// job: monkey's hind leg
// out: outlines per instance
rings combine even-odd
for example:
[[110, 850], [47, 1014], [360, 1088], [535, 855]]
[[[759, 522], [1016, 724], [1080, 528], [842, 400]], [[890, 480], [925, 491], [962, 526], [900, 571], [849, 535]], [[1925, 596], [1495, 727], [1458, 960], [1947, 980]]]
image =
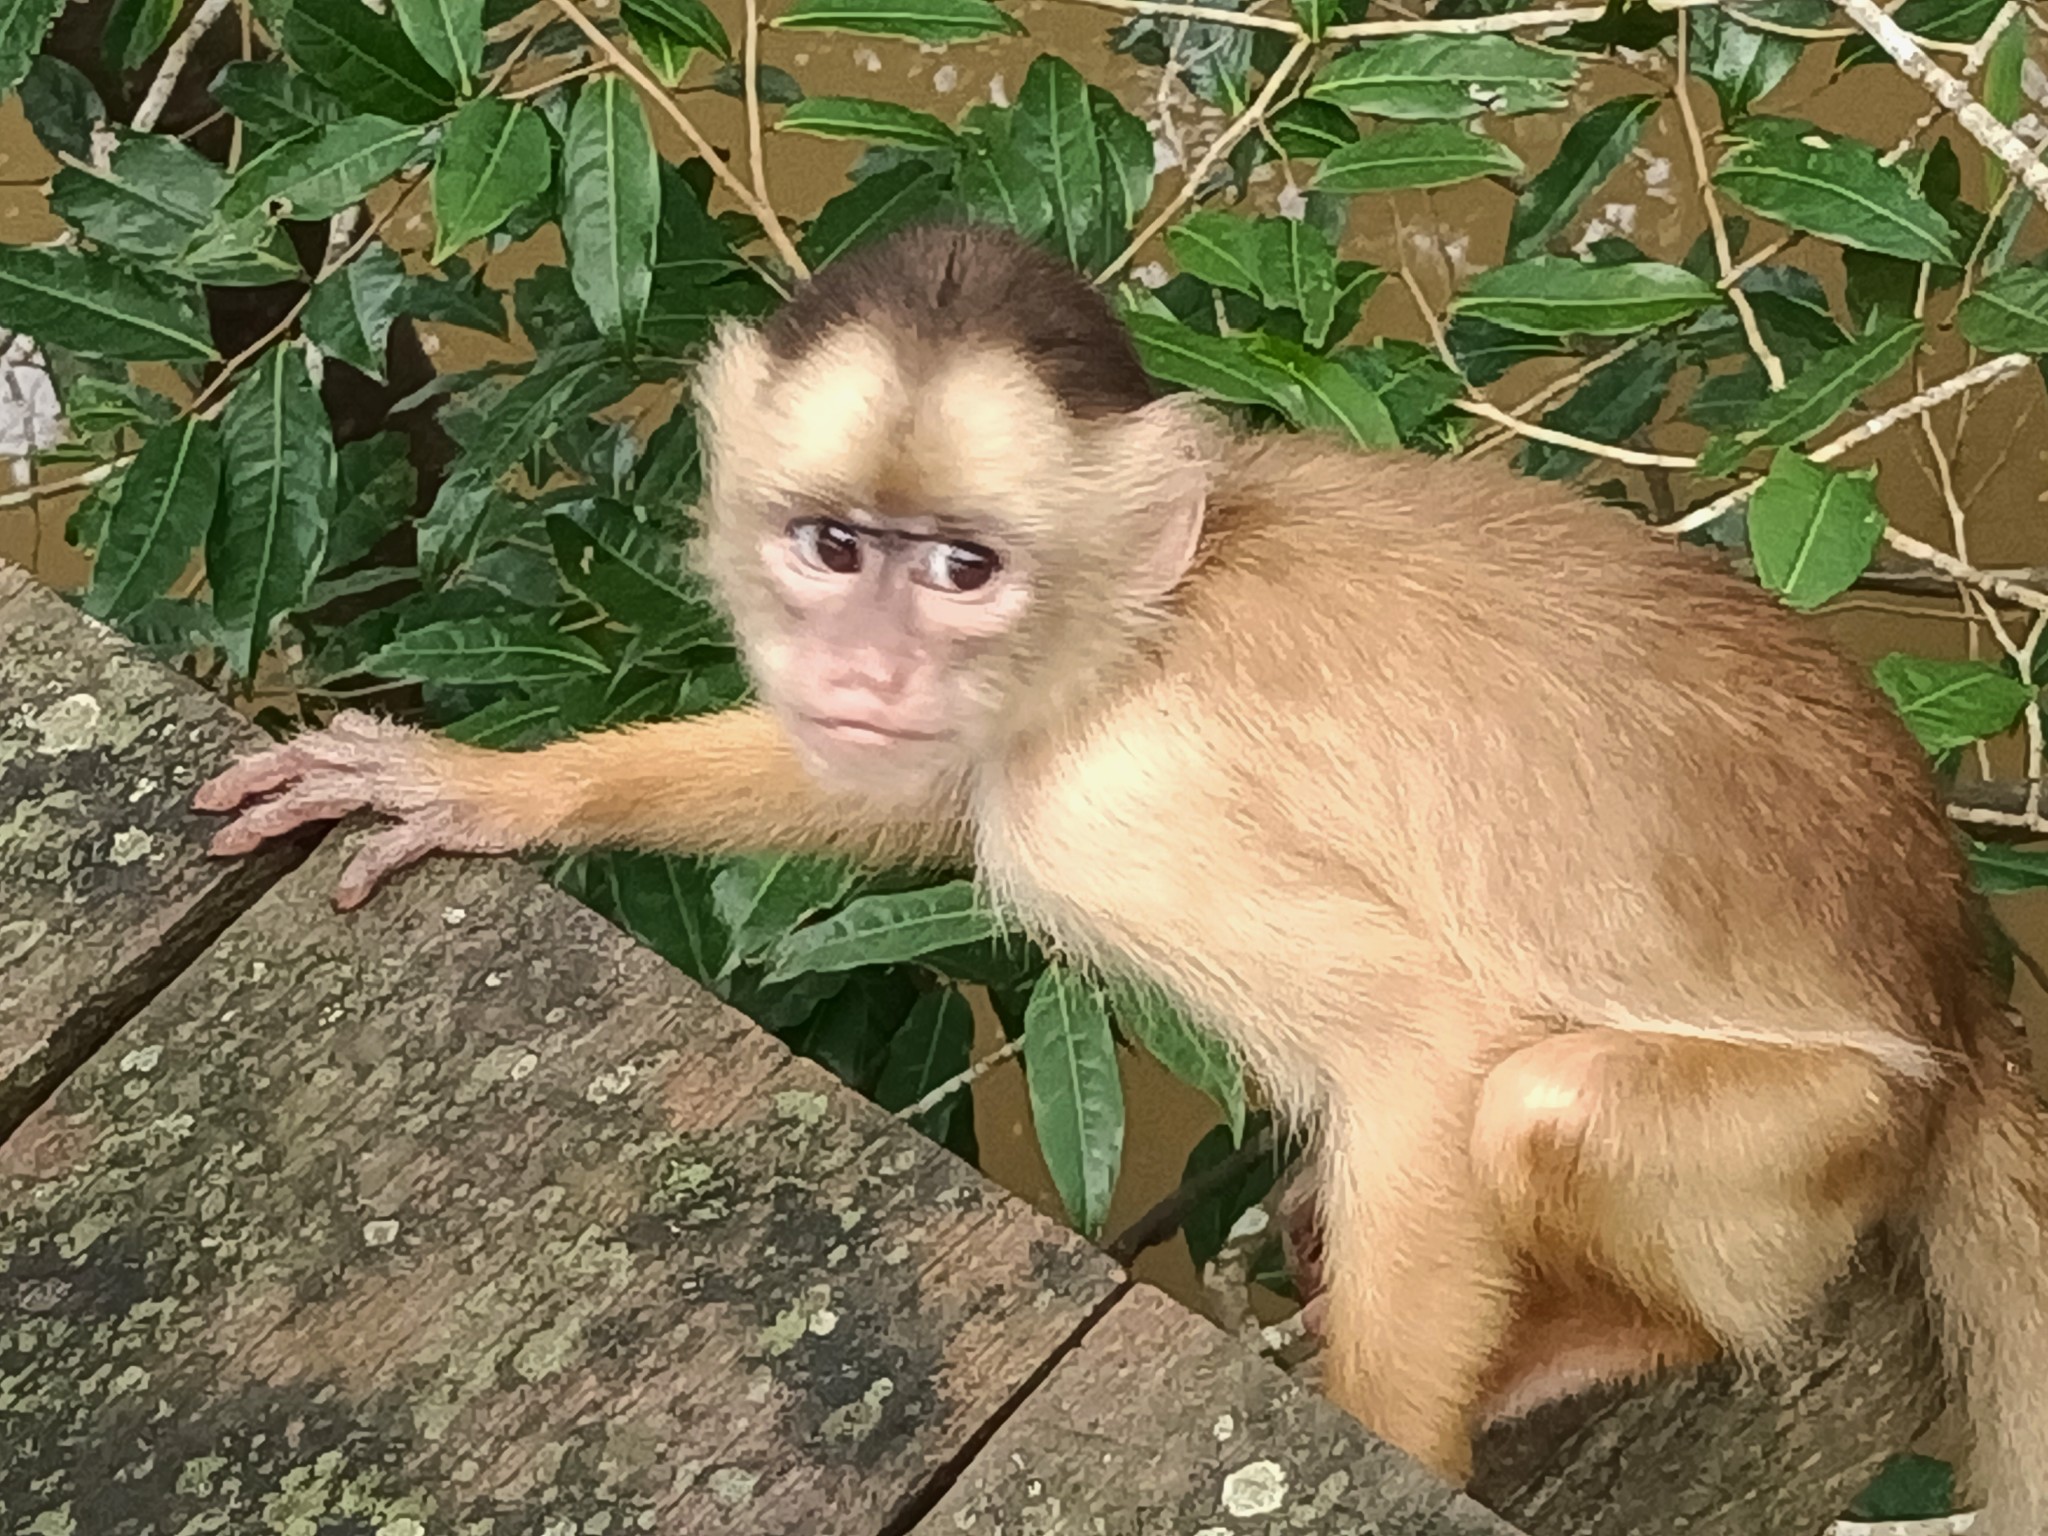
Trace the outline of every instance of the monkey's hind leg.
[[[1473, 1164], [1518, 1252], [1543, 1275], [1591, 1278], [1594, 1290], [1617, 1288], [1639, 1304], [1675, 1359], [1698, 1357], [1701, 1333], [1733, 1350], [1769, 1352], [1847, 1264], [1860, 1237], [1899, 1200], [1928, 1133], [1926, 1092], [1856, 1049], [1590, 1029], [1548, 1038], [1505, 1059], [1487, 1078], [1472, 1128]], [[1497, 1383], [1496, 1391], [1527, 1406], [1543, 1394], [1527, 1380]], [[1524, 1372], [1541, 1372], [1542, 1361], [1524, 1359]]]

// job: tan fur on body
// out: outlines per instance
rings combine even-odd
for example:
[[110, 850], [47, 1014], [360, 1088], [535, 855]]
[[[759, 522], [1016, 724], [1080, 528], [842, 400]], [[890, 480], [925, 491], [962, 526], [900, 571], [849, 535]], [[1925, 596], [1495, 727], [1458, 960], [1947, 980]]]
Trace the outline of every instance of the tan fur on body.
[[[1768, 596], [1559, 488], [1486, 467], [1348, 451], [1312, 438], [1234, 438], [1178, 399], [1147, 403], [1126, 357], [1090, 383], [1087, 298], [1062, 289], [1042, 316], [995, 283], [973, 313], [951, 303], [967, 263], [1012, 261], [1013, 288], [1043, 259], [969, 235], [909, 241], [813, 306], [816, 328], [726, 332], [699, 381], [707, 442], [704, 565], [732, 616], [761, 707], [502, 756], [350, 720], [223, 774], [199, 802], [223, 810], [280, 789], [220, 835], [232, 853], [303, 821], [369, 804], [402, 818], [344, 887], [347, 901], [423, 851], [619, 841], [681, 850], [836, 849], [887, 861], [973, 858], [991, 896], [1062, 954], [1159, 979], [1244, 1054], [1280, 1105], [1318, 1134], [1329, 1393], [1370, 1427], [1457, 1479], [1479, 1420], [1599, 1378], [1778, 1343], [1874, 1222], [1899, 1217], [1920, 1231], [1975, 1417], [1994, 1533], [2048, 1529], [2048, 1205], [2042, 1111], [2006, 1073], [2010, 1047], [1969, 926], [1964, 870], [1919, 749], [1863, 676]], [[985, 592], [912, 591], [888, 552], [841, 579], [785, 564], [798, 525], [813, 507], [932, 540], [966, 529], [1001, 546], [1003, 572]], [[872, 722], [819, 722], [827, 697], [871, 699]], [[946, 721], [881, 747], [874, 729]]]

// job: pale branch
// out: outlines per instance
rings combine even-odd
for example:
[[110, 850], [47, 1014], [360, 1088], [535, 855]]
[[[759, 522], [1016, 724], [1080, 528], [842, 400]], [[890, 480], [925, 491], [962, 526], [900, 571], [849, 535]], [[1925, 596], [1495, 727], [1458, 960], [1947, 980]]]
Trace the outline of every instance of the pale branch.
[[[1817, 463], [1827, 463], [1899, 424], [1968, 390], [1999, 382], [2031, 366], [2032, 358], [2024, 353], [2007, 353], [1995, 357], [1935, 385], [1896, 406], [1886, 409], [1823, 445], [1810, 456]], [[1755, 484], [1745, 484], [1671, 522], [1659, 525], [1659, 531], [1674, 535], [1693, 531], [1736, 509], [1751, 496]], [[1972, 570], [1968, 579], [1982, 575]], [[2024, 606], [2038, 605], [2029, 599]]]
[[[1677, 20], [1676, 45], [1677, 50], [1673, 92], [1687, 139], [1701, 201], [1706, 216], [1720, 271], [1725, 279], [1734, 269], [1735, 259], [1712, 180], [1703, 138], [1690, 95], [1691, 75], [1689, 60], [1690, 18], [1681, 12]], [[1722, 285], [1740, 320], [1748, 345], [1763, 367], [1771, 392], [1784, 389], [1787, 379], [1783, 364], [1766, 342], [1749, 299], [1736, 282], [1728, 281]]]
[[759, 223], [763, 232], [792, 274], [802, 280], [810, 272], [772, 208], [763, 203], [716, 150], [674, 99], [580, 10], [574, 0], [549, 0], [556, 10], [579, 29], [620, 74], [654, 102], [688, 140], [743, 209]]
[[1077, 0], [1081, 3], [1134, 15], [1185, 18], [1209, 22], [1217, 25], [1271, 31], [1298, 37], [1305, 34], [1299, 24], [1291, 19], [1265, 16], [1252, 11], [1234, 11], [1198, 4], [1180, 3], [1176, 0]]
[[1955, 116], [1960, 126], [1987, 151], [2003, 162], [2044, 208], [2048, 208], [2048, 168], [2022, 140], [1974, 99], [1965, 83], [1936, 63], [1917, 39], [1903, 29], [1873, 0], [1838, 0], [1844, 12], [1863, 29], [1909, 78], [1922, 86]]
[[1478, 399], [1461, 399], [1451, 402], [1455, 408], [1490, 421], [1513, 434], [1638, 467], [1692, 469], [1696, 462], [1692, 457], [1641, 451], [1587, 439], [1525, 421], [1500, 408]]
[[2039, 612], [2048, 612], [2048, 593], [2031, 590], [1982, 572], [1933, 545], [1906, 534], [1888, 524], [1883, 531], [1884, 541], [1896, 551], [1929, 566], [1954, 580], [2000, 596], [2017, 605]]
[[914, 1103], [896, 1112], [898, 1120], [911, 1120], [931, 1110], [957, 1091], [970, 1086], [989, 1071], [1021, 1054], [1024, 1044], [1022, 1036], [1008, 1041], [997, 1050], [975, 1062], [962, 1072], [937, 1085]]
[[758, 0], [744, 0], [745, 37], [742, 56], [743, 94], [749, 144], [749, 163], [753, 191], [762, 206], [772, 208], [773, 204], [767, 187], [762, 111], [759, 87], [760, 16]]
[[44, 500], [69, 493], [86, 490], [104, 481], [131, 462], [138, 455], [131, 453], [104, 462], [80, 473], [61, 480], [41, 482], [0, 494], [0, 510], [7, 510], [36, 504]]
[[234, 0], [203, 0], [187, 24], [171, 44], [129, 126], [137, 133], [151, 133], [168, 102], [188, 61], [198, 42], [229, 8]]
[[[1258, 96], [1210, 145], [1164, 208], [1139, 231], [1112, 262], [1094, 279], [1098, 285], [1108, 282], [1193, 201], [1210, 170], [1225, 157], [1240, 139], [1261, 123], [1292, 72], [1311, 49], [1310, 39], [1300, 36], [1268, 76]], [[568, 0], [554, 0], [559, 5]]]

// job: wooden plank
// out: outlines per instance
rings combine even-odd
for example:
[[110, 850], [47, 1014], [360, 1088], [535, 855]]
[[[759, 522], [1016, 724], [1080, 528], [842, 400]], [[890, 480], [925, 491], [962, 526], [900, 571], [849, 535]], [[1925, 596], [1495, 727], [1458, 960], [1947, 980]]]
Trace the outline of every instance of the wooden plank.
[[915, 1536], [1081, 1536], [1219, 1536], [1280, 1531], [1385, 1532], [1408, 1536], [1513, 1536], [1512, 1529], [1470, 1499], [1449, 1489], [1411, 1459], [1369, 1436], [1353, 1420], [1202, 1319], [1147, 1286], [1136, 1286], [1114, 1306], [998, 1431], [916, 1529]]
[[871, 1533], [884, 1529], [1111, 1293], [1119, 1275], [1107, 1259], [786, 1050], [586, 909], [506, 861], [431, 861], [346, 919], [329, 909], [346, 837], [335, 837], [238, 921], [0, 1148], [0, 1529], [119, 1535], [188, 1531], [540, 1536], [544, 1533]]
[[1778, 1359], [1741, 1370], [1732, 1361], [1669, 1376], [1645, 1388], [1588, 1393], [1492, 1431], [1479, 1445], [1473, 1493], [1535, 1536], [1632, 1536], [1651, 1531], [1683, 1531], [1689, 1536], [1750, 1536], [1823, 1530], [1891, 1454], [1910, 1448], [1943, 1411], [1946, 1396], [1939, 1356], [1914, 1276], [1874, 1241]]
[[178, 969], [304, 851], [289, 845], [235, 864], [206, 859], [202, 850], [211, 828], [190, 814], [186, 801], [196, 784], [264, 736], [195, 684], [146, 657], [13, 567], [0, 567], [0, 977], [0, 1136], [64, 1074], [98, 1047], [138, 1003]]

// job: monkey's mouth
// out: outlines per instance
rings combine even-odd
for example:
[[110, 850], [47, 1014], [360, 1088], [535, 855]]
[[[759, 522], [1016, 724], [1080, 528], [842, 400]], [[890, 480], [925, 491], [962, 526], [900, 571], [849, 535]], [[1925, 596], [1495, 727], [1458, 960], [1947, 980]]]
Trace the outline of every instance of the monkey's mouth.
[[804, 715], [806, 723], [841, 741], [871, 745], [908, 742], [931, 742], [943, 739], [945, 733], [916, 731], [849, 717], [835, 717]]

